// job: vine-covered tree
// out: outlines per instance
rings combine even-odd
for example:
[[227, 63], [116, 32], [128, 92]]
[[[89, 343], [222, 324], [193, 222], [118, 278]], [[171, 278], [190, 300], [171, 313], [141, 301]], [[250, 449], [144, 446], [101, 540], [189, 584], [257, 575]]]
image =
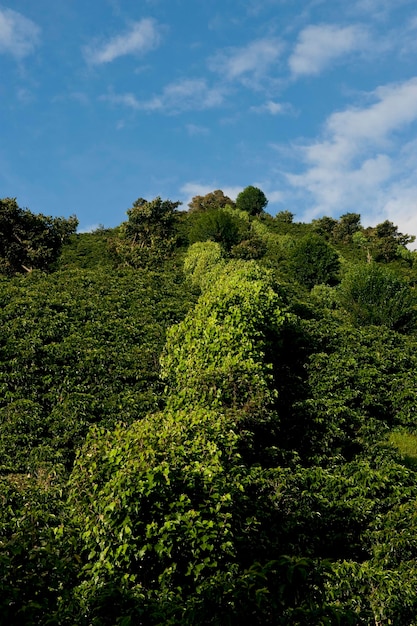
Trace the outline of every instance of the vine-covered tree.
[[23, 209], [18, 206], [16, 199], [12, 198], [0, 199], [0, 272], [7, 275], [13, 275], [19, 273], [30, 272], [34, 269], [40, 269], [45, 270], [49, 269], [59, 256], [63, 245], [76, 230], [78, 221], [75, 215], [67, 219], [60, 217], [55, 218], [41, 214], [34, 214], [28, 209]]

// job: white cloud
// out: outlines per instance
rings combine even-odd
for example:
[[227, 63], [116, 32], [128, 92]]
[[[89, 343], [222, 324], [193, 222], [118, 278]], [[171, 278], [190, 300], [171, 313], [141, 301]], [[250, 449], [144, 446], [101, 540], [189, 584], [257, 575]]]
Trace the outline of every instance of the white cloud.
[[417, 139], [411, 143], [410, 138], [402, 146], [400, 133], [417, 121], [417, 77], [399, 84], [393, 84], [378, 88], [370, 95], [375, 102], [362, 107], [352, 108], [332, 114], [325, 123], [322, 139], [299, 148], [299, 153], [306, 166], [302, 173], [286, 175], [287, 181], [302, 195], [313, 200], [313, 207], [306, 217], [310, 218], [320, 214], [340, 214], [348, 210], [367, 213], [368, 219], [378, 221], [389, 218], [395, 222], [400, 205], [402, 206], [402, 222], [406, 221], [407, 215], [415, 221], [412, 212], [416, 210], [417, 185], [414, 181], [417, 168], [417, 160], [414, 156]]
[[145, 18], [132, 24], [129, 30], [124, 33], [111, 38], [105, 42], [92, 44], [84, 49], [84, 53], [87, 61], [94, 65], [112, 62], [119, 57], [131, 54], [143, 54], [155, 48], [160, 44], [161, 38], [161, 29], [154, 19]]
[[209, 64], [210, 69], [222, 75], [226, 80], [247, 79], [250, 77], [260, 78], [266, 74], [271, 66], [276, 64], [283, 51], [283, 44], [278, 40], [274, 38], [266, 38], [255, 40], [244, 47], [227, 49], [218, 53], [210, 59]]
[[190, 110], [203, 110], [212, 108], [218, 106], [223, 103], [225, 95], [225, 90], [220, 88], [211, 88], [204, 79], [186, 79], [166, 85], [161, 94], [153, 97], [147, 100], [141, 100], [131, 93], [121, 94], [109, 94], [100, 98], [106, 100], [114, 104], [120, 104], [136, 110], [153, 111], [158, 111], [168, 113], [178, 113]]
[[120, 105], [137, 110], [143, 108], [139, 100], [132, 93], [118, 94], [111, 93], [109, 94], [100, 96], [99, 100], [107, 101], [114, 105]]
[[289, 60], [289, 66], [293, 76], [310, 75], [317, 75], [334, 61], [347, 54], [367, 48], [369, 41], [366, 31], [360, 26], [348, 26], [344, 27], [332, 24], [308, 25], [299, 35], [295, 49]]
[[287, 103], [278, 103], [270, 100], [259, 106], [253, 106], [249, 109], [256, 113], [268, 113], [272, 115], [284, 114], [288, 113], [291, 109], [291, 105]]
[[0, 53], [10, 54], [16, 58], [21, 59], [33, 53], [40, 41], [40, 28], [32, 21], [21, 14], [10, 9], [0, 9]]
[[265, 195], [267, 196], [268, 202], [269, 204], [278, 203], [282, 202], [284, 198], [284, 193], [280, 190], [272, 190], [270, 191], [265, 191]]

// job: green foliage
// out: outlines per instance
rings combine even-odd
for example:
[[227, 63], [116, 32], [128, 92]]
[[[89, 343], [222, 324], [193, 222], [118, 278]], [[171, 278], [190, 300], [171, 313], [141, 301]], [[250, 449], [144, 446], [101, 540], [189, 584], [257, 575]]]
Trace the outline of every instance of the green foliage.
[[336, 219], [328, 216], [324, 216], [321, 218], [319, 218], [312, 221], [312, 226], [315, 232], [327, 240], [333, 238], [333, 233], [335, 228], [338, 223]]
[[309, 289], [320, 284], [336, 284], [338, 280], [340, 265], [339, 257], [336, 251], [322, 238], [314, 233], [303, 237], [296, 242], [290, 254], [290, 266], [295, 277], [298, 281]]
[[83, 615], [85, 623], [114, 624], [128, 620], [150, 624], [241, 624], [249, 618], [253, 624], [308, 624], [330, 614], [322, 604], [318, 587], [323, 578], [320, 565], [307, 558], [279, 554], [284, 533], [280, 523], [288, 517], [283, 508], [288, 505], [279, 494], [284, 475], [261, 476], [259, 470], [247, 468], [240, 460], [234, 421], [213, 410], [196, 408], [154, 415], [125, 429], [117, 429], [112, 433], [91, 433], [71, 475], [70, 498], [75, 524], [79, 526], [80, 553], [84, 564], [81, 582], [66, 606], [72, 606], [72, 621], [78, 623]]
[[391, 432], [389, 438], [389, 443], [393, 445], [400, 452], [406, 463], [408, 465], [414, 469], [417, 469], [417, 434], [401, 431], [394, 432]]
[[[63, 249], [59, 272], [0, 278], [0, 624], [103, 626], [143, 624], [248, 624], [298, 626], [341, 624], [416, 624], [417, 544], [416, 434], [417, 346], [413, 333], [414, 311], [413, 291], [400, 275], [412, 280], [412, 258], [398, 259], [407, 242], [390, 222], [364, 231], [357, 213], [301, 225], [284, 216], [255, 215], [226, 205], [220, 212], [239, 229], [236, 244], [200, 241], [168, 258], [177, 244], [185, 246], [190, 228], [205, 216], [219, 212], [218, 204], [179, 215], [176, 203], [138, 200], [120, 229], [72, 236]], [[384, 265], [357, 263], [394, 240], [397, 256], [380, 258]], [[119, 262], [140, 267], [114, 271], [106, 247], [109, 236], [120, 246]], [[338, 279], [339, 261], [345, 274], [341, 287], [330, 286]], [[262, 265], [242, 259], [256, 255], [262, 247]], [[185, 278], [176, 270], [184, 258]]]
[[36, 473], [23, 475], [15, 474], [0, 477], [0, 497], [2, 505], [0, 511], [0, 624], [35, 626], [41, 624], [57, 624], [53, 617], [63, 589], [73, 584], [74, 568], [75, 563], [66, 557], [55, 542], [55, 531], [65, 518], [62, 497], [62, 479], [53, 467], [39, 469]]
[[255, 235], [251, 235], [248, 239], [243, 240], [231, 248], [231, 256], [238, 259], [251, 260], [257, 260], [262, 258], [266, 253], [268, 249], [268, 243], [263, 240], [262, 238]]
[[167, 326], [183, 317], [189, 305], [190, 296], [174, 274], [169, 279], [165, 274], [127, 270], [110, 273], [105, 269], [97, 270], [69, 270], [46, 276], [36, 272], [27, 277], [0, 281], [0, 326], [1, 340], [0, 363], [0, 429], [0, 467], [2, 471], [27, 472], [40, 461], [47, 460], [69, 466], [90, 425], [99, 422], [110, 425], [121, 419], [128, 423], [158, 407], [163, 388], [159, 380], [158, 357], [163, 345]]
[[205, 290], [218, 273], [222, 271], [226, 263], [223, 254], [223, 250], [219, 243], [210, 241], [198, 242], [191, 245], [186, 254], [184, 260], [184, 273], [193, 286], [199, 287], [201, 290]]
[[269, 333], [278, 332], [286, 317], [281, 308], [279, 298], [270, 286], [267, 273], [252, 262], [229, 262], [211, 286], [200, 298], [194, 310], [178, 325], [169, 330], [165, 351], [162, 360], [162, 375], [172, 391], [174, 400], [193, 405], [212, 406], [223, 406], [243, 409], [246, 413], [261, 411], [273, 400], [272, 379], [263, 358]]
[[227, 196], [226, 196], [222, 190], [216, 190], [203, 196], [198, 195], [193, 197], [191, 201], [188, 205], [190, 213], [201, 212], [216, 209], [222, 208], [226, 206], [234, 207], [234, 202]]
[[268, 201], [263, 191], [256, 187], [252, 186], [248, 186], [242, 191], [238, 195], [236, 199], [236, 207], [240, 210], [245, 211], [251, 215], [258, 215], [262, 213], [267, 205]]
[[294, 213], [291, 212], [287, 210], [286, 210], [278, 212], [275, 216], [275, 220], [279, 222], [288, 223], [292, 223], [294, 218]]
[[362, 229], [361, 222], [361, 216], [356, 213], [347, 213], [339, 217], [338, 222], [334, 226], [332, 231], [332, 235], [334, 239], [340, 242], [348, 243], [351, 241], [354, 234]]
[[379, 224], [374, 228], [367, 228], [366, 233], [370, 240], [372, 255], [375, 261], [390, 262], [399, 256], [399, 250], [415, 240], [415, 237], [403, 234], [398, 231], [398, 227], [394, 225], [391, 221], [385, 220], [383, 223]]
[[345, 275], [340, 286], [340, 301], [355, 325], [383, 325], [391, 329], [409, 333], [415, 327], [416, 315], [416, 301], [413, 293], [407, 283], [385, 268], [374, 263], [355, 266]]
[[46, 270], [51, 268], [59, 256], [63, 245], [76, 230], [78, 223], [77, 217], [73, 216], [67, 219], [63, 218], [55, 218], [33, 213], [27, 209], [21, 209], [15, 199], [9, 198], [0, 199], [0, 272], [9, 276], [19, 273], [30, 272], [34, 269]]
[[127, 211], [128, 221], [123, 223], [119, 228], [118, 236], [110, 242], [114, 254], [119, 263], [133, 267], [156, 267], [160, 262], [171, 254], [176, 244], [175, 226], [177, 219], [176, 209], [182, 203], [162, 199], [158, 197], [151, 201], [147, 201], [141, 198], [135, 201], [132, 208]]
[[113, 269], [114, 264], [109, 249], [109, 241], [116, 236], [115, 229], [97, 229], [96, 231], [87, 233], [80, 233], [72, 235], [67, 242], [63, 246], [58, 266], [61, 269], [84, 269], [107, 268], [109, 271]]
[[225, 251], [229, 252], [231, 248], [237, 244], [245, 237], [245, 233], [248, 232], [248, 225], [231, 213], [222, 209], [213, 209], [209, 211], [198, 213], [193, 218], [189, 234], [189, 240], [191, 244], [198, 242], [211, 241], [218, 243], [222, 246]]

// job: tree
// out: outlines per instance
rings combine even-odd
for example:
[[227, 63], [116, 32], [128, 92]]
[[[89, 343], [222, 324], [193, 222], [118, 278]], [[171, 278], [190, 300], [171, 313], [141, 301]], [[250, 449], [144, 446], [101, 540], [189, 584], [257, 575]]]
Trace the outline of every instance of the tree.
[[288, 223], [293, 223], [294, 215], [295, 214], [287, 210], [284, 210], [279, 212], [275, 215], [275, 219], [277, 222]]
[[340, 266], [340, 262], [337, 252], [323, 239], [319, 235], [311, 234], [303, 237], [296, 243], [290, 254], [290, 265], [296, 279], [310, 289], [316, 285], [321, 284], [333, 284], [337, 283]]
[[128, 220], [120, 226], [119, 235], [112, 243], [112, 247], [117, 257], [126, 264], [134, 267], [147, 266], [153, 263], [158, 263], [170, 253], [176, 244], [175, 227], [177, 217], [176, 210], [181, 202], [174, 202], [157, 197], [151, 201], [140, 198], [135, 201], [131, 209], [127, 210]]
[[247, 186], [243, 191], [239, 193], [236, 199], [236, 207], [247, 212], [251, 215], [258, 215], [262, 213], [267, 205], [268, 201], [265, 195], [259, 188], [252, 186]]
[[416, 237], [398, 232], [398, 227], [394, 225], [392, 221], [386, 220], [373, 228], [368, 228], [366, 231], [371, 243], [371, 247], [375, 261], [389, 262], [400, 256], [399, 252], [399, 248], [403, 248], [414, 241]]
[[331, 217], [327, 216], [323, 216], [323, 217], [316, 219], [312, 221], [312, 227], [315, 232], [326, 239], [331, 239], [333, 235], [333, 232], [338, 222], [337, 220]]
[[14, 198], [5, 198], [0, 200], [0, 272], [9, 275], [26, 272], [30, 272], [34, 269], [48, 270], [58, 258], [63, 245], [76, 230], [78, 221], [75, 215], [67, 219], [61, 217], [55, 218], [41, 214], [34, 214], [30, 210], [20, 208]]
[[214, 209], [218, 209], [223, 207], [227, 205], [234, 207], [235, 203], [227, 196], [226, 196], [222, 190], [218, 189], [203, 196], [198, 195], [193, 197], [190, 203], [188, 204], [190, 213], [200, 212]]
[[206, 212], [201, 212], [194, 217], [190, 228], [189, 239], [190, 243], [209, 241], [219, 242], [226, 251], [228, 251], [246, 237], [244, 233], [249, 232], [249, 225], [242, 221], [238, 217], [227, 212], [222, 209], [213, 209]]
[[347, 213], [342, 215], [337, 223], [333, 229], [333, 236], [335, 240], [343, 242], [348, 243], [352, 240], [352, 236], [358, 231], [362, 229], [361, 222], [361, 218], [360, 214], [354, 213]]
[[368, 263], [353, 268], [344, 278], [340, 286], [340, 298], [342, 304], [350, 315], [353, 323], [358, 326], [365, 325], [383, 325], [390, 329], [402, 332], [410, 332], [415, 326], [416, 320], [415, 297], [407, 283], [385, 268], [374, 263]]

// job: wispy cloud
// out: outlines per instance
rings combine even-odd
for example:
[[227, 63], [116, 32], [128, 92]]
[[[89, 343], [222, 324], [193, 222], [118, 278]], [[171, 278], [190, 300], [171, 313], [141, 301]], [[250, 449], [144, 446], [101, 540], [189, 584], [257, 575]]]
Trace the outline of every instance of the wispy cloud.
[[9, 54], [19, 60], [33, 53], [40, 42], [40, 28], [31, 20], [16, 11], [6, 8], [0, 9], [0, 53]]
[[103, 95], [98, 98], [102, 101], [106, 101], [113, 105], [119, 105], [136, 110], [143, 109], [141, 102], [137, 99], [135, 95], [131, 93], [118, 94], [112, 93], [108, 93], [110, 94]]
[[[405, 190], [417, 187], [413, 182], [417, 161], [401, 135], [405, 128], [417, 121], [417, 77], [401, 83], [380, 87], [368, 96], [374, 101], [362, 107], [351, 108], [331, 114], [325, 124], [322, 137], [318, 141], [299, 147], [299, 155], [305, 165], [304, 172], [296, 174], [287, 174], [287, 181], [296, 189], [314, 202], [311, 215], [322, 213], [339, 214], [345, 210], [365, 210], [374, 215], [386, 214], [405, 194], [400, 192], [403, 183]], [[417, 201], [413, 202], [413, 211], [417, 209]], [[411, 193], [407, 192], [407, 197], [411, 198]]]
[[207, 127], [190, 123], [186, 125], [186, 129], [189, 135], [192, 136], [201, 136], [208, 135], [210, 131]]
[[218, 73], [226, 80], [239, 80], [248, 81], [248, 79], [257, 80], [265, 76], [273, 65], [277, 63], [283, 51], [283, 45], [281, 41], [275, 38], [264, 38], [250, 42], [247, 46], [236, 48], [230, 48], [220, 51], [209, 60], [209, 69]]
[[367, 32], [362, 26], [354, 25], [344, 27], [333, 24], [309, 25], [300, 33], [293, 53], [289, 59], [289, 66], [293, 76], [310, 75], [317, 75], [338, 59], [353, 52], [365, 50], [369, 44], [369, 38]]
[[109, 94], [101, 97], [102, 100], [107, 100], [113, 104], [126, 106], [135, 110], [154, 111], [158, 111], [166, 113], [180, 113], [184, 111], [209, 109], [218, 106], [223, 103], [226, 93], [225, 89], [216, 87], [210, 87], [205, 79], [184, 79], [179, 81], [168, 84], [160, 94], [146, 100], [141, 100], [131, 93], [121, 94]]
[[161, 28], [155, 20], [150, 18], [145, 18], [139, 21], [134, 22], [128, 30], [121, 34], [113, 37], [106, 41], [92, 43], [84, 49], [84, 54], [87, 61], [93, 65], [97, 65], [111, 62], [120, 57], [131, 54], [140, 55], [154, 49], [160, 44], [161, 38]]
[[269, 100], [263, 104], [256, 106], [252, 106], [250, 110], [256, 113], [267, 113], [273, 115], [285, 114], [291, 112], [291, 105], [287, 103], [276, 102]]

